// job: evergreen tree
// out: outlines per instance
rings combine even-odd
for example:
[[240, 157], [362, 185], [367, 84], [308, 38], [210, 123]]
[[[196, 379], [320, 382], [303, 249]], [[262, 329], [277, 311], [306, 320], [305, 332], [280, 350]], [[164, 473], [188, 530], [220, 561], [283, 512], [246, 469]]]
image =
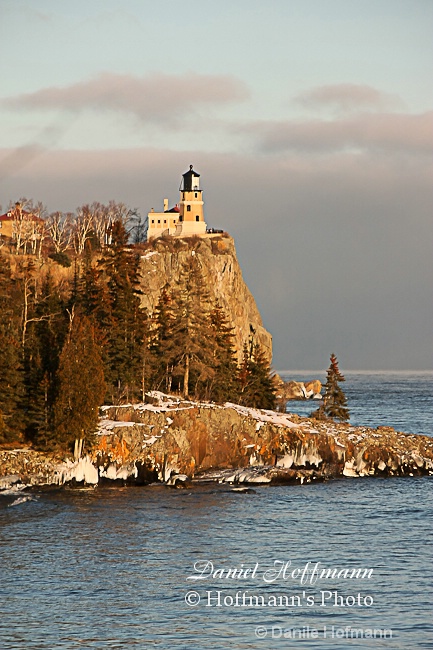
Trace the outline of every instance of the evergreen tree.
[[238, 395], [238, 384], [236, 380], [237, 372], [237, 365], [234, 344], [234, 339], [233, 328], [229, 326], [225, 313], [217, 301], [210, 314], [213, 337], [213, 361], [214, 375], [211, 381], [209, 382], [208, 399], [220, 403], [227, 401], [235, 402]]
[[51, 437], [52, 415], [52, 408], [55, 395], [55, 383], [60, 354], [67, 331], [67, 322], [65, 318], [65, 299], [60, 295], [58, 286], [54, 282], [52, 276], [49, 272], [45, 277], [40, 290], [38, 302], [33, 305], [32, 310], [29, 314], [27, 332], [24, 348], [24, 362], [26, 378], [26, 433], [37, 444], [45, 446]]
[[191, 394], [197, 397], [204, 396], [206, 382], [214, 376], [213, 364], [212, 341], [213, 337], [209, 313], [209, 296], [197, 257], [194, 253], [183, 266], [178, 290], [174, 295], [174, 313], [175, 317], [164, 354], [167, 364], [172, 370], [173, 380], [186, 399]]
[[240, 404], [250, 407], [268, 409], [274, 409], [276, 404], [275, 388], [270, 366], [259, 344], [252, 343], [249, 349], [245, 343], [243, 353], [243, 359], [238, 372], [238, 380], [240, 388], [239, 400]]
[[173, 326], [175, 321], [173, 300], [167, 284], [162, 290], [153, 314], [151, 328], [151, 333], [149, 339], [149, 355], [152, 366], [151, 371], [152, 383], [152, 387], [158, 390], [162, 389], [170, 392], [172, 379], [172, 369], [169, 364], [167, 351], [170, 347], [173, 334]]
[[22, 402], [24, 391], [24, 380], [22, 360], [21, 335], [19, 324], [21, 320], [19, 294], [17, 290], [17, 283], [13, 281], [9, 261], [0, 253], [0, 442], [13, 442], [20, 438], [23, 427], [23, 417]]
[[71, 322], [70, 331], [61, 353], [57, 381], [57, 394], [54, 404], [54, 431], [55, 440], [62, 448], [69, 448], [75, 440], [75, 456], [80, 457], [84, 441], [90, 441], [98, 423], [98, 410], [104, 399], [106, 389], [102, 359], [99, 348], [95, 340], [94, 329], [88, 317], [75, 315]]
[[112, 325], [111, 302], [107, 284], [103, 277], [103, 271], [94, 265], [92, 257], [92, 251], [90, 245], [86, 245], [83, 266], [83, 273], [78, 282], [78, 292], [73, 304], [77, 305], [79, 311], [88, 317], [92, 322], [94, 326], [96, 339], [100, 346], [106, 374], [108, 377], [109, 371], [109, 352], [108, 345], [109, 335]]
[[143, 391], [143, 369], [145, 365], [144, 361], [147, 351], [147, 332], [146, 313], [140, 308], [139, 287], [139, 257], [128, 245], [128, 235], [122, 222], [115, 221], [112, 228], [112, 245], [106, 249], [101, 264], [108, 278], [108, 295], [110, 310], [110, 321], [107, 344], [109, 352], [106, 367], [106, 379], [111, 388], [111, 400], [125, 399], [129, 400], [139, 396]]
[[22, 402], [24, 390], [21, 346], [17, 334], [13, 329], [10, 322], [0, 317], [0, 442], [12, 442], [20, 439], [23, 427], [23, 419]]
[[313, 415], [317, 419], [323, 419], [327, 417], [338, 420], [342, 422], [348, 422], [350, 415], [347, 406], [347, 400], [345, 395], [339, 384], [345, 381], [345, 378], [342, 374], [339, 369], [337, 358], [335, 354], [331, 354], [330, 361], [330, 365], [327, 372], [327, 380], [325, 386], [325, 391], [322, 404]]

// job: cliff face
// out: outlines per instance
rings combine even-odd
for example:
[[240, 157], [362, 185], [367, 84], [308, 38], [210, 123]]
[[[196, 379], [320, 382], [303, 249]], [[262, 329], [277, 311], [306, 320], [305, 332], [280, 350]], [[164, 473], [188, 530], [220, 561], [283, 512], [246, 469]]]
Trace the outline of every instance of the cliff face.
[[110, 466], [119, 468], [122, 473], [129, 464], [131, 475], [134, 468], [146, 467], [157, 471], [160, 479], [165, 480], [177, 474], [192, 476], [211, 471], [217, 479], [238, 482], [283, 482], [295, 480], [308, 481], [340, 476], [401, 475], [429, 474], [433, 472], [433, 439], [425, 436], [404, 434], [387, 427], [373, 429], [326, 421], [316, 421], [294, 415], [254, 409], [232, 404], [218, 405], [184, 401], [155, 392], [148, 395], [153, 403], [121, 407], [105, 407], [98, 433], [98, 442], [93, 451], [93, 462], [97, 465]]
[[167, 284], [172, 288], [179, 285], [183, 265], [191, 255], [197, 255], [212, 301], [217, 300], [224, 311], [229, 322], [234, 329], [235, 345], [240, 359], [244, 343], [249, 343], [251, 334], [255, 342], [260, 344], [268, 360], [272, 359], [272, 337], [264, 327], [253, 296], [245, 284], [237, 258], [233, 239], [228, 236], [210, 236], [201, 238], [176, 239], [172, 238], [161, 238], [153, 241], [153, 249], [146, 252], [141, 259], [141, 287], [142, 293], [141, 306], [152, 314], [158, 301], [161, 291]]
[[309, 482], [335, 477], [433, 475], [433, 439], [425, 436], [404, 434], [385, 427], [373, 429], [304, 418], [295, 415], [252, 409], [233, 404], [218, 405], [205, 402], [192, 402], [154, 392], [149, 394], [147, 403], [103, 408], [95, 443], [89, 455], [76, 462], [66, 461], [27, 449], [0, 452], [0, 490], [15, 485], [62, 484], [74, 481], [92, 484], [115, 480], [131, 483], [145, 484], [159, 479], [173, 485], [190, 477], [198, 477], [233, 483]]

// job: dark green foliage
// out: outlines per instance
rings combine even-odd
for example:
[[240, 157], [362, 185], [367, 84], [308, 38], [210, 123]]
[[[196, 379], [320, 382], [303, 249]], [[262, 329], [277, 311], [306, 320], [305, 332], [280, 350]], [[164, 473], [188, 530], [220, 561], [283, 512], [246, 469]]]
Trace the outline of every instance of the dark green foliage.
[[240, 388], [239, 403], [243, 405], [257, 408], [270, 409], [274, 409], [276, 404], [275, 389], [270, 367], [262, 350], [259, 344], [253, 344], [249, 350], [245, 344], [242, 363], [239, 369], [238, 378]]
[[339, 370], [338, 363], [336, 356], [333, 353], [330, 358], [330, 365], [327, 372], [327, 380], [324, 387], [325, 391], [322, 405], [312, 415], [317, 419], [331, 418], [343, 422], [348, 422], [350, 415], [347, 405], [347, 400], [345, 395], [339, 384], [346, 380]]
[[24, 390], [24, 381], [20, 343], [16, 333], [7, 321], [5, 322], [0, 316], [0, 442], [11, 442], [20, 439], [23, 427], [23, 413], [20, 407], [23, 398]]
[[101, 262], [101, 266], [107, 278], [107, 301], [104, 308], [109, 307], [109, 327], [107, 333], [107, 343], [109, 350], [106, 366], [106, 378], [109, 389], [109, 398], [114, 402], [125, 399], [128, 401], [139, 397], [143, 391], [143, 369], [146, 352], [147, 334], [146, 313], [140, 308], [139, 287], [139, 256], [127, 245], [128, 235], [122, 222], [117, 220], [112, 226], [112, 246], [106, 250]]
[[102, 269], [97, 267], [93, 264], [91, 251], [89, 247], [85, 247], [84, 270], [82, 275], [77, 281], [78, 290], [74, 303], [78, 306], [79, 310], [87, 316], [92, 322], [94, 326], [96, 339], [101, 346], [101, 351], [104, 362], [108, 370], [109, 353], [108, 344], [108, 334], [112, 326], [111, 303], [107, 283], [104, 279]]
[[260, 347], [251, 340], [238, 369], [233, 331], [221, 306], [211, 300], [201, 265], [200, 238], [159, 240], [153, 246], [190, 252], [175, 289], [167, 285], [162, 291], [151, 321], [140, 307], [139, 250], [128, 244], [128, 235], [122, 221], [115, 221], [110, 228], [110, 245], [105, 244], [100, 253], [94, 253], [88, 242], [74, 260], [73, 279], [69, 284], [55, 281], [49, 272], [39, 272], [31, 257], [23, 256], [16, 260], [13, 277], [7, 255], [0, 251], [0, 443], [19, 441], [24, 432], [27, 440], [44, 449], [71, 449], [74, 440], [90, 440], [97, 423], [99, 405], [105, 400], [115, 404], [144, 398], [147, 391], [153, 389], [181, 393], [186, 397], [218, 402], [239, 401], [244, 405], [272, 409], [276, 403], [270, 367]]
[[71, 266], [72, 262], [70, 258], [67, 253], [63, 251], [53, 253], [49, 255], [49, 257], [62, 266], [66, 268], [68, 268]]
[[99, 348], [95, 340], [93, 325], [86, 316], [75, 316], [72, 321], [69, 335], [61, 352], [57, 377], [57, 396], [55, 400], [53, 409], [54, 417], [54, 441], [63, 448], [70, 448], [72, 443], [77, 439], [91, 440], [98, 423], [99, 407], [103, 402], [106, 389], [104, 378], [103, 364]]
[[272, 409], [275, 405], [275, 391], [270, 368], [261, 348], [252, 342], [249, 350], [245, 348], [241, 369], [237, 367], [233, 330], [228, 324], [225, 314], [218, 302], [212, 305], [201, 269], [199, 258], [193, 249], [192, 254], [183, 269], [177, 290], [170, 292], [168, 286], [163, 289], [153, 317], [153, 328], [150, 346], [150, 362], [154, 364], [151, 378], [152, 388], [174, 392], [181, 392], [184, 396], [210, 400], [220, 403], [240, 400], [243, 405]]
[[24, 381], [19, 326], [19, 314], [15, 300], [17, 293], [17, 284], [12, 278], [9, 264], [5, 258], [0, 255], [0, 442], [12, 442], [19, 439], [23, 428], [23, 412], [21, 407], [24, 390]]
[[192, 255], [184, 266], [177, 291], [173, 294], [174, 312], [175, 317], [171, 325], [171, 331], [164, 350], [164, 356], [171, 373], [174, 388], [182, 392], [185, 397], [192, 395], [199, 396], [206, 392], [206, 387], [214, 375], [212, 346], [213, 340], [213, 333], [211, 328], [209, 295], [204, 281], [199, 262], [196, 255]]
[[52, 437], [51, 424], [52, 407], [54, 396], [54, 377], [44, 367], [40, 354], [37, 342], [30, 339], [30, 345], [35, 344], [34, 350], [30, 352], [30, 347], [29, 345], [28, 356], [26, 360], [26, 433], [28, 438], [34, 442], [37, 446], [46, 447], [47, 443]]
[[58, 369], [59, 357], [67, 331], [68, 325], [65, 309], [65, 302], [59, 292], [58, 286], [54, 282], [49, 272], [43, 281], [37, 303], [32, 304], [23, 350], [26, 379], [26, 430], [28, 437], [40, 446], [46, 446], [46, 441], [51, 438], [52, 419], [51, 414], [56, 388], [56, 374]]
[[167, 360], [167, 350], [170, 346], [175, 318], [173, 301], [167, 285], [162, 290], [152, 318], [151, 331], [149, 338], [149, 361], [151, 365], [150, 372], [152, 385], [153, 389], [171, 391], [172, 370]]
[[228, 401], [235, 402], [239, 389], [237, 381], [237, 366], [234, 345], [234, 339], [233, 328], [229, 326], [225, 313], [217, 301], [210, 314], [213, 342], [212, 346], [213, 358], [212, 363], [214, 371], [214, 375], [208, 386], [208, 394], [207, 398], [218, 403], [222, 403]]

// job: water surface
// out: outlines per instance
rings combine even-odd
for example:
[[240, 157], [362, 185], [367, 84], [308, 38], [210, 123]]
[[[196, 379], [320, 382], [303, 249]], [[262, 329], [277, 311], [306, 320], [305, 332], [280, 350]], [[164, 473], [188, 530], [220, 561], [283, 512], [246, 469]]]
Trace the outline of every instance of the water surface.
[[[255, 488], [254, 492], [241, 494], [224, 485], [202, 485], [186, 491], [157, 487], [74, 490], [40, 490], [27, 494], [0, 494], [0, 569], [1, 587], [0, 650], [145, 649], [149, 648], [201, 650], [297, 648], [387, 648], [397, 650], [433, 647], [431, 615], [432, 589], [433, 502], [431, 477], [337, 479], [326, 483]], [[409, 380], [411, 388], [390, 381], [382, 407], [379, 403], [380, 387], [363, 377], [347, 383], [350, 409], [365, 420], [381, 415], [387, 422], [391, 415], [406, 425], [427, 422], [423, 393], [419, 395], [418, 384]], [[369, 580], [320, 580], [314, 584], [302, 584], [293, 577], [309, 563], [325, 568], [365, 568], [374, 570]], [[196, 562], [212, 562], [215, 569], [249, 569], [259, 565], [255, 575], [237, 579], [210, 577], [200, 581], [189, 580]], [[392, 630], [392, 639], [329, 638], [332, 628], [343, 633], [347, 626], [361, 630]], [[235, 606], [237, 593], [264, 598], [267, 604], [271, 596], [293, 598], [287, 606]], [[291, 562], [292, 577], [267, 583], [262, 578], [275, 562]], [[372, 605], [334, 606], [332, 598], [321, 604], [321, 592], [335, 594], [349, 604], [360, 595]], [[308, 628], [318, 630], [318, 639], [285, 639], [282, 635]], [[184, 597], [193, 590], [200, 600], [195, 606], [187, 605]], [[361, 391], [365, 381], [372, 393]], [[314, 606], [308, 606], [308, 598], [314, 598]]]

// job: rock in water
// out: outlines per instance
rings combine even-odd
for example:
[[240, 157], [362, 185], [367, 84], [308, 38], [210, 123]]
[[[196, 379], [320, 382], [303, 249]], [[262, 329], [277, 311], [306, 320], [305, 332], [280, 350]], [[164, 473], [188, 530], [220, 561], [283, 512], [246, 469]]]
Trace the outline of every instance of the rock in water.
[[320, 395], [322, 387], [321, 381], [317, 380], [313, 380], [311, 381], [305, 382], [305, 390], [309, 393], [311, 392], [312, 395]]
[[290, 381], [285, 384], [284, 391], [284, 396], [286, 400], [299, 399], [306, 399], [306, 391], [303, 382]]

